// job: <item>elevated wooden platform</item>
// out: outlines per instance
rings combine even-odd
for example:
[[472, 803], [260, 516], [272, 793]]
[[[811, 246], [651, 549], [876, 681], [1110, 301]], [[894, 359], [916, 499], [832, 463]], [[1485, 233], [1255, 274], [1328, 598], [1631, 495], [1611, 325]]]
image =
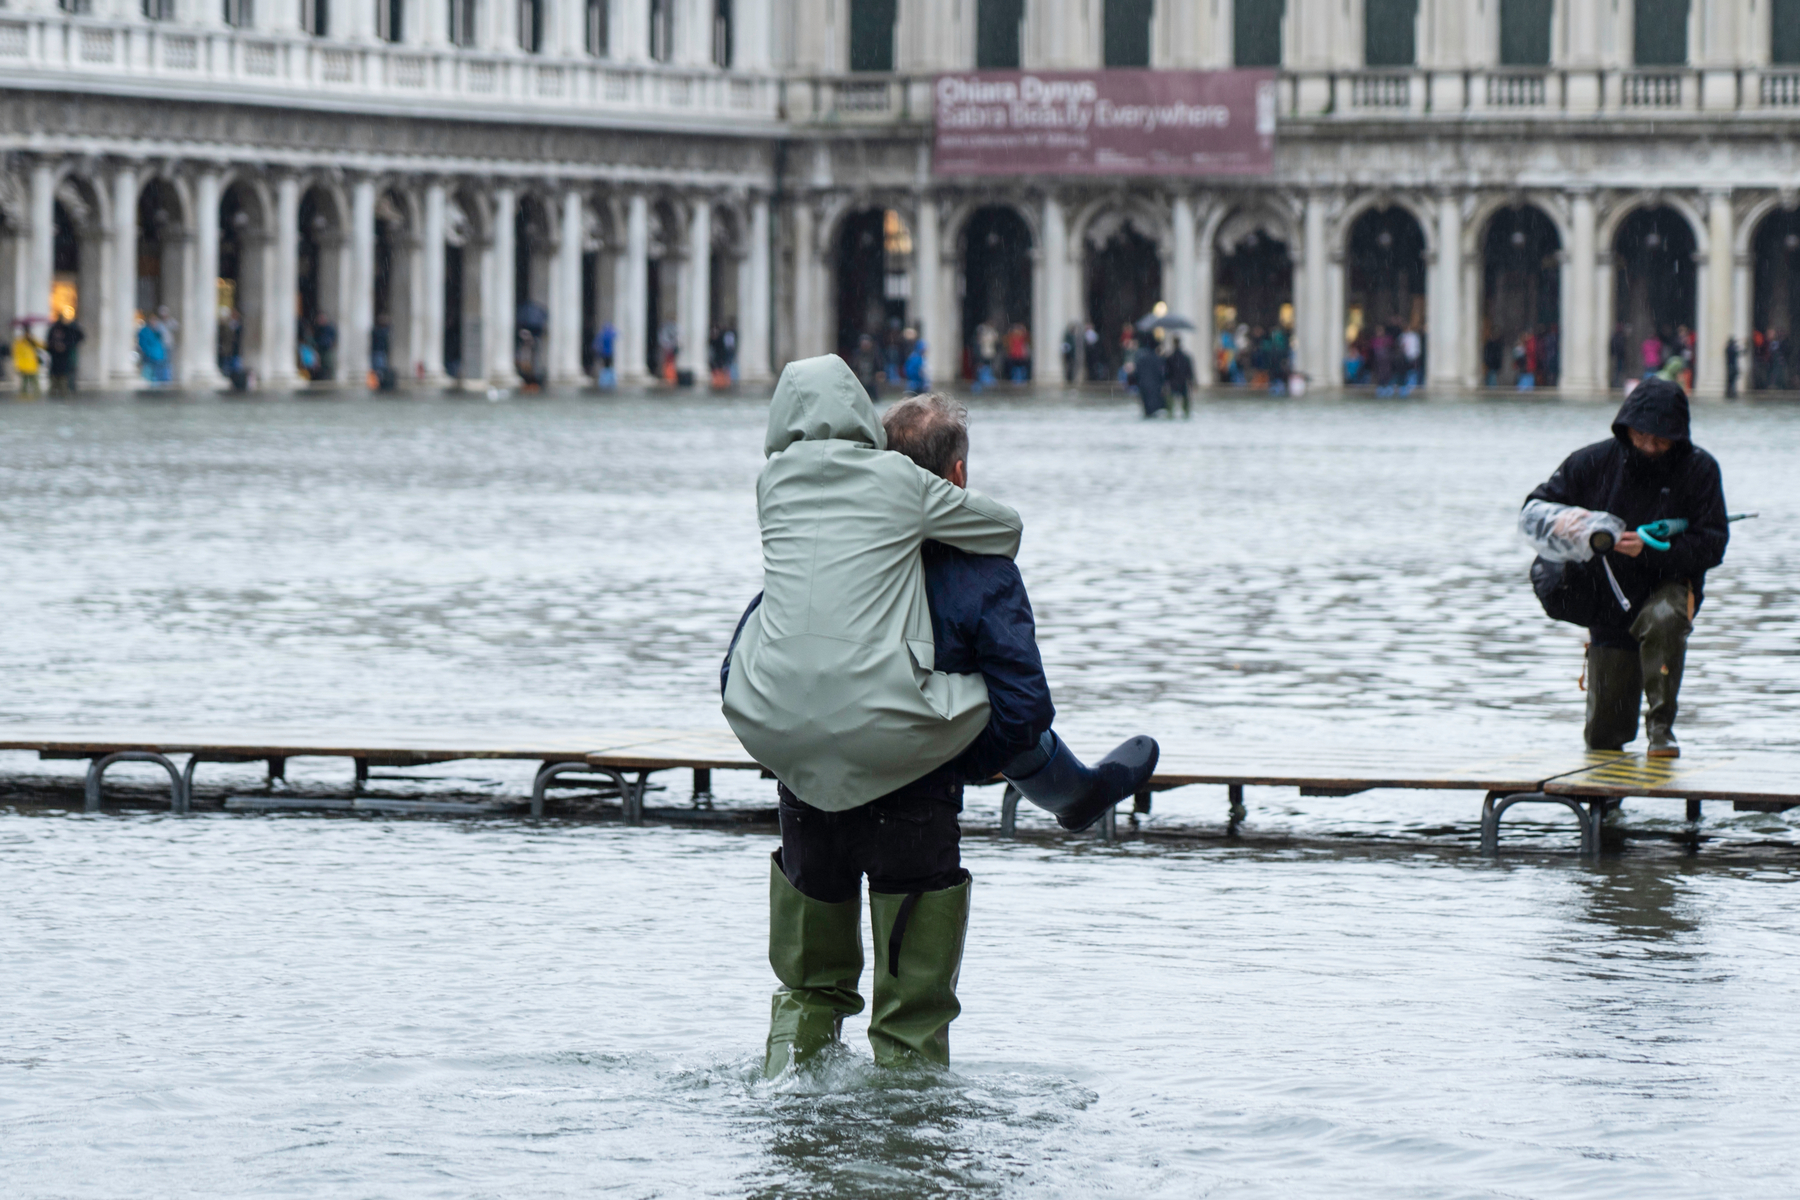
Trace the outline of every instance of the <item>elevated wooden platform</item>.
[[[1512, 804], [1536, 802], [1566, 805], [1581, 818], [1584, 849], [1597, 850], [1600, 814], [1626, 797], [1685, 799], [1690, 820], [1698, 820], [1702, 801], [1731, 801], [1739, 810], [1774, 811], [1800, 806], [1800, 755], [1730, 751], [1672, 760], [1571, 749], [1508, 753], [1425, 747], [1389, 750], [1314, 747], [1250, 748], [1229, 744], [1187, 743], [1168, 747], [1147, 790], [1136, 797], [1136, 811], [1148, 812], [1153, 792], [1198, 785], [1226, 787], [1233, 821], [1243, 816], [1246, 786], [1293, 787], [1311, 796], [1344, 796], [1375, 789], [1483, 791], [1483, 849], [1496, 852], [1500, 817]], [[151, 761], [163, 766], [171, 778], [171, 809], [187, 811], [196, 766], [202, 763], [267, 761], [270, 778], [281, 777], [288, 759], [306, 757], [350, 758], [359, 792], [371, 766], [407, 767], [463, 760], [526, 760], [540, 763], [531, 795], [531, 813], [541, 817], [552, 781], [570, 775], [607, 778], [616, 789], [626, 823], [641, 823], [650, 775], [671, 770], [692, 771], [696, 797], [709, 796], [712, 770], [764, 771], [728, 730], [637, 729], [594, 733], [517, 730], [418, 733], [411, 731], [259, 731], [251, 734], [214, 730], [0, 731], [0, 750], [31, 751], [46, 759], [88, 759], [87, 808], [101, 808], [103, 773], [115, 761]], [[1009, 785], [1002, 803], [1002, 833], [1012, 835], [1020, 796]], [[458, 811], [455, 807], [419, 801], [404, 811]], [[464, 807], [503, 812], [505, 804]], [[1101, 836], [1113, 836], [1110, 814]], [[383, 806], [351, 803], [352, 811]], [[179, 768], [171, 755], [188, 759]]]

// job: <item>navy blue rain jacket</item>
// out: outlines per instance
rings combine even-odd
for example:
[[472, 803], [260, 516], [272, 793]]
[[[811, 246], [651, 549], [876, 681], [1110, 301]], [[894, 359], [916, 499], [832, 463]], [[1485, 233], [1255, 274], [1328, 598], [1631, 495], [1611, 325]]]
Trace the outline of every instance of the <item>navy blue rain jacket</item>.
[[990, 711], [988, 724], [975, 740], [949, 767], [966, 783], [991, 779], [1008, 760], [1033, 747], [1054, 722], [1054, 709], [1035, 638], [1035, 624], [1028, 596], [1016, 563], [1002, 556], [974, 555], [928, 540], [923, 547], [926, 586], [935, 644], [935, 669], [942, 672], [983, 674], [987, 685]]

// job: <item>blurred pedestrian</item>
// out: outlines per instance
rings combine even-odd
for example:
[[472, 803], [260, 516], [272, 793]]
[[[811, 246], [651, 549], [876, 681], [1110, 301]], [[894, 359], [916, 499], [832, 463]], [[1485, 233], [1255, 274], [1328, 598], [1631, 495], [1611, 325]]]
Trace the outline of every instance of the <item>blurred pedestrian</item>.
[[1725, 384], [1725, 395], [1727, 399], [1736, 398], [1740, 369], [1740, 348], [1735, 336], [1728, 336], [1724, 351], [1726, 379]]
[[320, 311], [315, 318], [313, 343], [319, 358], [319, 369], [314, 379], [330, 380], [334, 378], [335, 374], [338, 331], [329, 314]]
[[1164, 361], [1152, 342], [1146, 341], [1135, 353], [1132, 359], [1132, 374], [1133, 386], [1139, 394], [1145, 418], [1154, 417], [1165, 409], [1164, 389], [1166, 382], [1166, 373]]
[[40, 353], [43, 347], [32, 334], [28, 322], [16, 322], [12, 348], [13, 365], [19, 378], [19, 395], [24, 396], [38, 396], [43, 394], [39, 374], [41, 364]]
[[161, 323], [153, 317], [144, 321], [137, 333], [141, 375], [148, 382], [167, 382], [170, 377], [168, 361], [168, 346]]
[[1191, 418], [1191, 398], [1190, 391], [1195, 381], [1195, 364], [1183, 348], [1180, 337], [1174, 337], [1166, 366], [1166, 379], [1170, 402], [1170, 416], [1174, 416], [1174, 403], [1179, 400], [1183, 418]]
[[48, 329], [44, 344], [49, 360], [50, 390], [52, 394], [68, 395], [75, 393], [79, 345], [86, 335], [68, 312], [59, 312], [56, 320]]

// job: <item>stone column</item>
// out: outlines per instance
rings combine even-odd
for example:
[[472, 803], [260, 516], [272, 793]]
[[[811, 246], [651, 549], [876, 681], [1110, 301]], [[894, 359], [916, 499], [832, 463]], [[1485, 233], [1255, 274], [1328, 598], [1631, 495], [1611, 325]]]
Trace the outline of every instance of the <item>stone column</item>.
[[135, 348], [136, 322], [138, 203], [137, 167], [132, 163], [122, 163], [116, 168], [113, 179], [112, 243], [115, 278], [111, 292], [112, 308], [111, 328], [105, 344], [97, 348], [103, 357], [102, 364], [108, 380], [116, 384], [132, 383], [142, 378], [133, 367], [132, 352]]
[[[1197, 386], [1210, 387], [1216, 383], [1216, 361], [1214, 351], [1216, 340], [1215, 317], [1215, 259], [1214, 238], [1210, 234], [1195, 247], [1194, 310], [1186, 314], [1194, 321], [1196, 328], [1189, 338], [1193, 344], [1187, 347], [1190, 357], [1194, 360]], [[1296, 319], [1294, 333], [1299, 336], [1303, 328]], [[1209, 231], [1216, 228], [1209, 219], [1207, 226]]]
[[343, 380], [354, 389], [365, 389], [370, 359], [370, 344], [374, 323], [374, 288], [376, 241], [375, 216], [376, 189], [374, 179], [361, 176], [352, 184], [350, 228], [348, 232], [349, 256], [349, 295], [340, 325], [339, 360]]
[[270, 301], [265, 307], [263, 341], [269, 361], [266, 385], [273, 388], [292, 388], [297, 382], [296, 340], [298, 278], [298, 236], [300, 180], [292, 174], [282, 174], [276, 180], [276, 209], [273, 233], [273, 256]]
[[627, 200], [626, 251], [622, 259], [623, 279], [617, 304], [618, 347], [615, 359], [617, 375], [621, 383], [643, 383], [647, 380], [646, 351], [650, 317], [648, 313], [648, 202], [643, 193], [635, 193]]
[[1431, 326], [1426, 352], [1429, 382], [1434, 386], [1457, 386], [1461, 381], [1460, 361], [1463, 353], [1461, 324], [1462, 244], [1462, 222], [1460, 197], [1447, 192], [1438, 198], [1437, 245], [1436, 269], [1428, 285]]
[[[810, 202], [803, 199], [794, 204], [793, 215], [794, 224], [793, 345], [795, 358], [805, 358], [820, 353], [813, 348], [819, 339], [817, 328], [820, 317], [815, 289], [816, 280], [814, 234], [814, 216]], [[943, 341], [940, 335], [938, 347], [941, 356]]]
[[[1192, 199], [1183, 193], [1174, 197], [1172, 209], [1173, 229], [1173, 272], [1170, 305], [1173, 312], [1194, 321], [1199, 326], [1195, 215]], [[1182, 339], [1191, 359], [1195, 356], [1194, 337], [1190, 335]]]
[[932, 378], [944, 333], [939, 303], [942, 285], [939, 205], [934, 194], [923, 193], [916, 203], [917, 227], [914, 231], [914, 302], [913, 323], [926, 345], [926, 371], [928, 380]]
[[1724, 344], [1736, 327], [1734, 298], [1735, 217], [1730, 190], [1721, 189], [1706, 192], [1708, 246], [1699, 283], [1695, 336], [1694, 393], [1701, 396], [1722, 397], [1724, 393]]
[[1310, 192], [1305, 198], [1303, 221], [1303, 260], [1296, 328], [1300, 334], [1299, 361], [1303, 372], [1319, 385], [1341, 385], [1341, 356], [1334, 353], [1336, 341], [1332, 334], [1334, 326], [1342, 320], [1342, 314], [1331, 311], [1329, 298], [1332, 261], [1327, 241], [1326, 197]]
[[710, 197], [700, 196], [693, 200], [688, 229], [687, 266], [685, 277], [687, 292], [679, 309], [684, 317], [678, 366], [692, 372], [698, 386], [707, 387], [708, 367], [708, 345], [711, 326], [711, 272], [712, 202]]
[[[48, 317], [53, 277], [54, 253], [54, 199], [55, 181], [53, 164], [41, 158], [31, 163], [29, 219], [25, 292], [17, 300], [16, 315], [20, 317]], [[40, 372], [41, 378], [47, 378], [47, 367]], [[40, 338], [44, 329], [36, 329]]]
[[552, 382], [569, 383], [581, 380], [582, 306], [581, 290], [583, 247], [585, 235], [585, 211], [583, 194], [576, 187], [566, 187], [562, 202], [562, 218], [556, 260], [556, 281], [550, 314], [551, 342], [549, 349], [549, 368]]
[[[1604, 340], [1611, 333], [1597, 324], [1595, 281], [1596, 214], [1593, 193], [1584, 190], [1573, 193], [1570, 199], [1570, 242], [1565, 266], [1567, 302], [1562, 315], [1562, 373], [1561, 390], [1569, 392], [1591, 391], [1605, 384], [1604, 367], [1597, 368], [1604, 358]], [[1596, 333], [1600, 334], [1600, 346], [1597, 354]]]
[[517, 198], [515, 188], [502, 184], [495, 189], [490, 283], [486, 293], [487, 304], [483, 313], [483, 326], [487, 333], [488, 374], [491, 382], [512, 387], [520, 382], [516, 366], [517, 313], [518, 307], [516, 280], [516, 232]]
[[750, 222], [747, 261], [740, 269], [739, 338], [738, 349], [740, 378], [747, 380], [763, 380], [771, 374], [769, 353], [771, 297], [770, 217], [769, 200], [766, 195], [756, 194], [750, 200]]
[[193, 272], [189, 280], [187, 311], [182, 317], [183, 360], [186, 367], [182, 382], [194, 387], [212, 387], [220, 381], [217, 363], [219, 217], [221, 173], [216, 166], [206, 165], [195, 176], [195, 240], [192, 260]]
[[433, 178], [425, 184], [423, 222], [420, 247], [421, 258], [420, 335], [415, 350], [416, 360], [423, 364], [423, 381], [439, 386], [444, 380], [444, 353], [446, 282], [445, 274], [447, 193], [444, 180]]
[[1042, 232], [1043, 302], [1038, 310], [1033, 333], [1034, 351], [1034, 380], [1041, 384], [1053, 384], [1061, 379], [1061, 342], [1067, 319], [1067, 250], [1066, 211], [1062, 202], [1054, 193], [1046, 193], [1043, 199], [1041, 222]]

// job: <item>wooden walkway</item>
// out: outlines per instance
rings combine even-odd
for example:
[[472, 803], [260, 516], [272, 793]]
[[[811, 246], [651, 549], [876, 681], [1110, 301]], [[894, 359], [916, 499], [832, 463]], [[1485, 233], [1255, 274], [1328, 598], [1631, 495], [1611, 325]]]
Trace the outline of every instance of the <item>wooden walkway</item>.
[[[1731, 751], [1672, 760], [1582, 750], [1490, 753], [1430, 749], [1379, 750], [1186, 744], [1166, 750], [1148, 790], [1135, 798], [1135, 812], [1149, 812], [1153, 792], [1198, 785], [1224, 786], [1233, 823], [1243, 817], [1245, 786], [1295, 787], [1305, 796], [1346, 796], [1373, 789], [1482, 791], [1482, 850], [1496, 853], [1501, 815], [1516, 803], [1549, 803], [1567, 806], [1579, 817], [1584, 852], [1598, 851], [1601, 816], [1626, 797], [1684, 799], [1689, 820], [1697, 820], [1704, 801], [1731, 802], [1738, 810], [1775, 811], [1800, 806], [1800, 755]], [[36, 752], [40, 758], [87, 760], [86, 808], [101, 809], [105, 770], [118, 760], [155, 762], [168, 771], [172, 811], [188, 812], [196, 769], [202, 764], [265, 761], [271, 780], [283, 777], [288, 759], [314, 757], [351, 759], [358, 794], [373, 767], [409, 767], [463, 760], [525, 760], [539, 763], [529, 804], [533, 817], [544, 814], [548, 790], [559, 779], [589, 787], [603, 779], [618, 798], [625, 823], [642, 824], [650, 776], [661, 771], [690, 770], [696, 798], [710, 795], [714, 770], [763, 771], [729, 732], [647, 728], [589, 735], [512, 731], [423, 735], [400, 731], [228, 733], [205, 729], [156, 734], [145, 731], [5, 731], [0, 750]], [[245, 803], [233, 807], [328, 807], [426, 812], [495, 811], [495, 806], [366, 798]], [[1002, 803], [1002, 833], [1013, 835], [1019, 796], [1009, 785]], [[1109, 813], [1100, 836], [1115, 836], [1114, 816]]]

